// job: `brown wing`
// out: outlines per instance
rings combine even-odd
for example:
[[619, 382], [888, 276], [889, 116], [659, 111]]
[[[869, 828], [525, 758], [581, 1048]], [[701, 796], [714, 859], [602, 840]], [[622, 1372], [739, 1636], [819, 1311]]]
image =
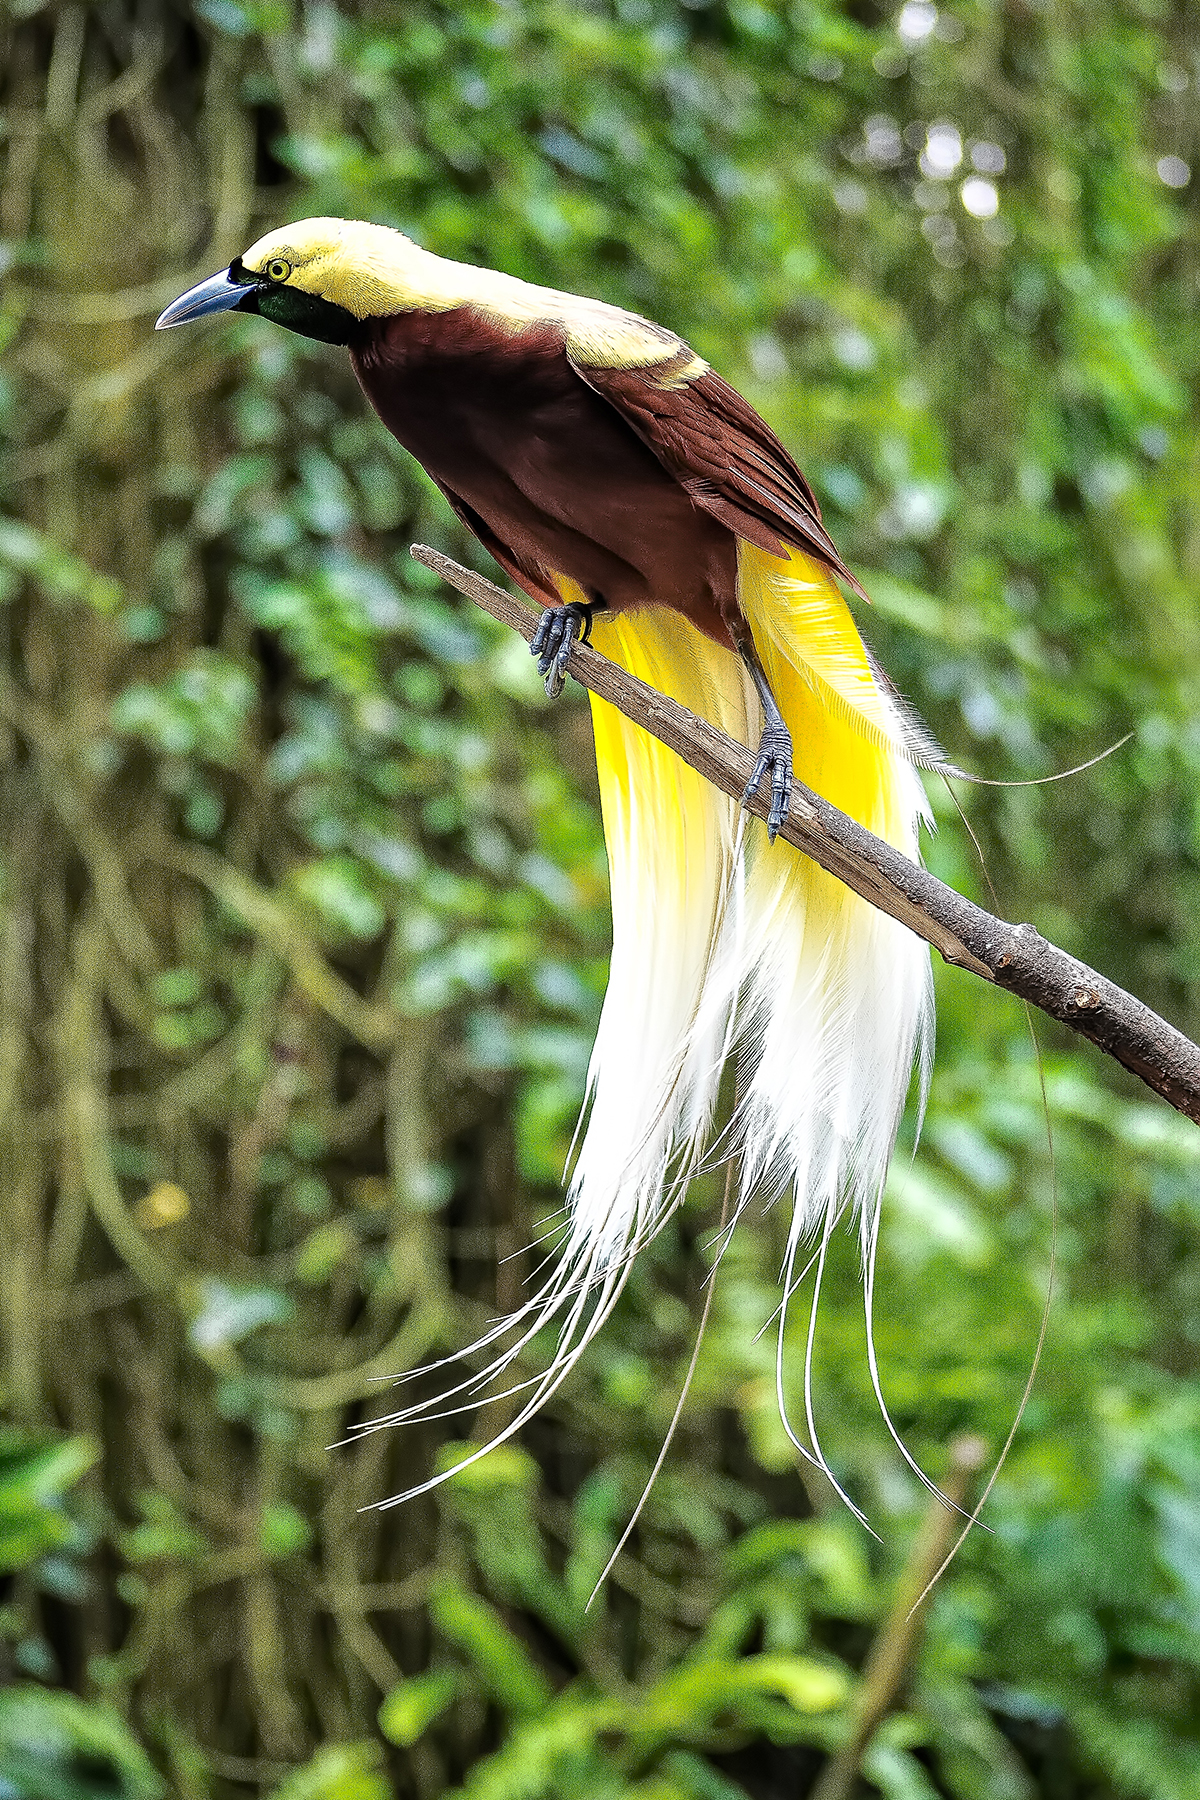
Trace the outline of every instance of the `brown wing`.
[[699, 361], [682, 343], [678, 357], [645, 368], [596, 367], [570, 357], [577, 374], [618, 411], [698, 505], [743, 539], [777, 556], [787, 544], [819, 559], [866, 598], [858, 581], [846, 568], [821, 521], [818, 503], [801, 471], [768, 426], [734, 388], [703, 364], [694, 376], [686, 372]]

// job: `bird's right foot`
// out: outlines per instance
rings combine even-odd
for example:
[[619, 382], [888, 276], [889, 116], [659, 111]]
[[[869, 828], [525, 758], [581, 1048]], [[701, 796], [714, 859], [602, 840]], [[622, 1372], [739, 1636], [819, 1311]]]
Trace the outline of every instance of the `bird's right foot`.
[[793, 780], [792, 737], [780, 717], [768, 721], [761, 736], [755, 767], [743, 795], [743, 805], [755, 796], [764, 777], [769, 774], [771, 786], [771, 803], [767, 819], [768, 837], [772, 844], [788, 817]]
[[589, 643], [593, 614], [597, 609], [595, 605], [571, 602], [564, 605], [547, 608], [543, 613], [530, 644], [531, 653], [537, 658], [538, 673], [544, 678], [545, 690], [549, 698], [556, 699], [562, 693], [568, 662], [575, 642]]
[[764, 777], [770, 774], [771, 800], [767, 820], [769, 842], [773, 843], [788, 818], [793, 780], [793, 749], [792, 738], [774, 696], [748, 626], [734, 634], [736, 648], [754, 683], [763, 707], [764, 723], [755, 766], [743, 795], [743, 805], [755, 797]]

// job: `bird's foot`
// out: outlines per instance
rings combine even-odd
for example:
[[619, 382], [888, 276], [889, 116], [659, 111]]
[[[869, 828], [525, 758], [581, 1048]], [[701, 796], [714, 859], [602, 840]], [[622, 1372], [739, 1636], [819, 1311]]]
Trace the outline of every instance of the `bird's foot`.
[[771, 803], [767, 823], [769, 841], [773, 842], [788, 816], [793, 778], [792, 740], [789, 731], [781, 720], [768, 720], [761, 736], [756, 763], [743, 795], [743, 804], [754, 797], [764, 776], [770, 771]]
[[537, 659], [538, 672], [544, 679], [545, 690], [549, 698], [555, 699], [562, 693], [569, 658], [575, 642], [589, 643], [595, 605], [571, 602], [564, 605], [547, 608], [542, 615], [530, 645], [531, 652]]

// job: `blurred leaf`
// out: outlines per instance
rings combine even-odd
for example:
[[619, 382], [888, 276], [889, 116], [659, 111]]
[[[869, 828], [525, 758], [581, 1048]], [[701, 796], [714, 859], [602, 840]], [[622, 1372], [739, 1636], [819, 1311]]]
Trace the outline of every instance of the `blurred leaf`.
[[443, 1637], [463, 1654], [476, 1678], [499, 1704], [519, 1715], [532, 1715], [541, 1711], [551, 1699], [551, 1689], [523, 1646], [507, 1629], [495, 1609], [467, 1593], [443, 1583], [431, 1597], [431, 1617]]
[[134, 1563], [163, 1560], [195, 1560], [206, 1554], [210, 1547], [205, 1537], [192, 1526], [168, 1495], [154, 1491], [148, 1491], [139, 1497], [140, 1524], [121, 1534], [120, 1547], [127, 1560]]
[[485, 1495], [513, 1487], [529, 1492], [537, 1485], [538, 1469], [532, 1457], [518, 1445], [511, 1443], [497, 1445], [475, 1460], [468, 1461], [482, 1447], [468, 1441], [450, 1441], [440, 1448], [437, 1467], [439, 1473], [451, 1472], [449, 1486], [453, 1492]]
[[347, 857], [323, 859], [297, 871], [292, 878], [292, 887], [315, 911], [323, 925], [355, 938], [368, 939], [379, 935], [385, 923], [385, 913], [371, 892], [358, 866]]
[[216, 1280], [206, 1280], [200, 1284], [197, 1297], [198, 1303], [189, 1326], [189, 1336], [194, 1346], [202, 1352], [218, 1351], [226, 1346], [235, 1344], [261, 1326], [290, 1318], [294, 1311], [294, 1302], [280, 1290], [263, 1287], [235, 1287]]
[[59, 603], [80, 601], [102, 613], [112, 613], [119, 605], [123, 596], [120, 584], [109, 575], [101, 575], [80, 558], [64, 549], [50, 537], [21, 521], [8, 517], [0, 517], [0, 564], [12, 570], [32, 576], [52, 600]]
[[411, 1747], [434, 1720], [440, 1716], [452, 1702], [461, 1689], [461, 1679], [456, 1671], [442, 1669], [409, 1679], [391, 1690], [382, 1703], [378, 1716], [380, 1729], [391, 1742], [403, 1748]]
[[49, 1439], [9, 1426], [0, 1426], [0, 1573], [8, 1573], [27, 1566], [38, 1557], [71, 1541], [72, 1525], [63, 1505], [68, 1492], [97, 1459], [97, 1448], [85, 1438]]
[[166, 1793], [166, 1787], [124, 1722], [115, 1713], [65, 1693], [18, 1685], [0, 1692], [0, 1783], [13, 1800], [155, 1800]]
[[372, 1742], [325, 1746], [302, 1768], [297, 1770], [270, 1792], [270, 1800], [391, 1800], [391, 1789], [380, 1769], [379, 1746]]
[[312, 1541], [313, 1533], [310, 1524], [298, 1510], [287, 1503], [275, 1502], [264, 1507], [259, 1524], [259, 1540], [264, 1554], [273, 1561], [302, 1553], [308, 1549]]
[[112, 705], [111, 720], [114, 731], [141, 739], [164, 755], [175, 757], [194, 755], [219, 763], [234, 763], [241, 749], [243, 734], [256, 698], [253, 682], [238, 664], [214, 651], [199, 651], [169, 681], [157, 687], [141, 682], [124, 690]]

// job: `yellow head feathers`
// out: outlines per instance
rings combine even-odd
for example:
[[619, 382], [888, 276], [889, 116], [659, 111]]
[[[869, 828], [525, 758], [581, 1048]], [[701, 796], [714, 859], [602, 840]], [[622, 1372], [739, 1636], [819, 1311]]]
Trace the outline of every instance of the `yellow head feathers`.
[[708, 367], [698, 358], [680, 357], [685, 347], [677, 336], [616, 306], [523, 282], [502, 273], [433, 256], [397, 230], [371, 223], [317, 217], [279, 228], [260, 239], [241, 258], [243, 269], [339, 306], [360, 321], [412, 311], [440, 312], [471, 304], [495, 322], [517, 328], [542, 323], [561, 325], [567, 351], [582, 365], [631, 368], [670, 364], [673, 384], [694, 378]]
[[441, 263], [398, 231], [370, 223], [329, 218], [313, 218], [280, 228], [259, 239], [240, 259], [244, 268], [342, 307], [360, 321], [413, 309], [442, 310], [461, 303], [461, 298], [438, 294], [429, 266]]

